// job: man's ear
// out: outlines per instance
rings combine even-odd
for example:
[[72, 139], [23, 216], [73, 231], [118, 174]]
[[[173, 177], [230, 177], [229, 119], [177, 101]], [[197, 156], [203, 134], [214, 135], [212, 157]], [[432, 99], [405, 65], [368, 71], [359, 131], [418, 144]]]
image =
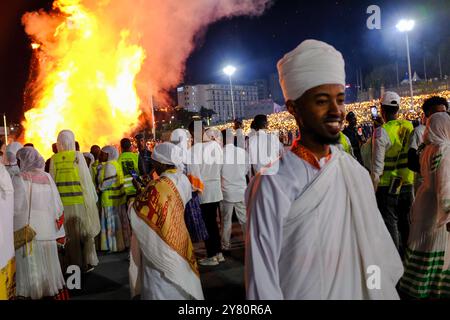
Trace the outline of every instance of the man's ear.
[[292, 100], [288, 100], [286, 103], [287, 108], [288, 112], [294, 116], [296, 115], [295, 109], [295, 105], [293, 101]]

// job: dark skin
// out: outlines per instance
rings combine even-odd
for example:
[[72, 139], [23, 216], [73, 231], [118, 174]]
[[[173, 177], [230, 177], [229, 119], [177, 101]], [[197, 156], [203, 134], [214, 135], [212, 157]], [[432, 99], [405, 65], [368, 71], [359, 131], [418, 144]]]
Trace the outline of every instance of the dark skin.
[[138, 146], [138, 150], [141, 151], [146, 149], [146, 144], [144, 139], [139, 139], [136, 141]]
[[330, 144], [334, 144], [339, 141], [340, 131], [345, 115], [345, 107], [344, 103], [345, 99], [344, 86], [337, 84], [326, 84], [311, 89], [305, 92], [301, 97], [294, 101], [290, 100], [286, 102], [288, 110], [295, 118], [300, 130], [301, 136], [300, 143], [314, 154], [319, 160], [330, 153]]
[[93, 146], [93, 148], [92, 146], [90, 151], [92, 155], [93, 154], [95, 160], [98, 160], [99, 159], [99, 155], [101, 151], [101, 148], [97, 146]]

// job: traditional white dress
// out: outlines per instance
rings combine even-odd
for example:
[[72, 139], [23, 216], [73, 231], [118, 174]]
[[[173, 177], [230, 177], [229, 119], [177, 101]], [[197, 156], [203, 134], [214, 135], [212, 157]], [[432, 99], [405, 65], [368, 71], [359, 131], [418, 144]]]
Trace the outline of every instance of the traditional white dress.
[[[271, 175], [258, 175], [250, 184], [246, 193], [248, 231], [246, 249], [246, 287], [247, 299], [399, 299], [395, 287], [403, 272], [401, 260], [379, 212], [369, 174], [354, 158], [332, 146], [331, 157], [327, 163], [325, 157], [317, 163], [318, 168], [291, 151], [280, 158], [278, 173]], [[381, 272], [373, 287], [366, 285], [373, 267]]]
[[14, 294], [14, 287], [15, 262], [14, 258], [15, 254], [14, 247], [13, 226], [14, 204], [14, 191], [10, 176], [4, 166], [0, 163], [0, 300], [9, 299], [13, 298]]
[[[76, 151], [76, 161], [81, 185], [83, 192], [84, 204], [68, 205], [64, 207], [65, 217], [64, 227], [65, 226], [67, 240], [66, 245], [66, 253], [67, 261], [64, 262], [70, 265], [77, 265], [86, 270], [89, 266], [95, 266], [99, 263], [95, 247], [94, 237], [99, 234], [101, 229], [97, 204], [98, 197], [92, 179], [91, 174], [84, 157], [82, 153]], [[64, 134], [64, 137], [57, 142], [58, 151], [75, 151], [75, 142], [72, 135]], [[49, 172], [53, 179], [55, 179], [55, 171], [54, 160], [52, 157]]]
[[64, 227], [58, 223], [63, 215], [64, 209], [57, 188], [50, 175], [40, 170], [36, 170], [13, 176], [14, 193], [14, 231], [19, 230], [29, 223], [36, 232], [36, 236], [32, 242], [16, 250], [16, 265], [17, 269], [16, 278], [16, 296], [21, 297], [39, 299], [56, 296], [63, 290], [65, 282], [59, 260], [56, 240], [65, 236]]
[[[137, 215], [132, 205], [130, 211], [130, 218], [133, 232], [131, 244], [131, 254], [129, 274], [130, 280], [131, 296], [134, 297], [140, 294], [142, 300], [180, 300], [195, 299], [200, 300], [204, 299], [203, 293], [199, 277], [192, 270], [188, 262], [162, 240], [160, 236], [141, 219]], [[167, 177], [174, 183], [180, 195], [184, 206], [190, 200], [192, 191], [191, 184], [185, 175], [178, 173], [166, 173], [161, 174], [161, 177]]]

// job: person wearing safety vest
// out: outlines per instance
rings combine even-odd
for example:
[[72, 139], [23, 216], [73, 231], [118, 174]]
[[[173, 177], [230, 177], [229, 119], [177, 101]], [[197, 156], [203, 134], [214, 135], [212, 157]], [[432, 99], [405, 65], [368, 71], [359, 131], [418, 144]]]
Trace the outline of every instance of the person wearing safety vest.
[[136, 195], [136, 189], [133, 184], [132, 172], [136, 173], [139, 177], [139, 170], [138, 166], [139, 158], [139, 154], [132, 151], [132, 144], [130, 139], [124, 137], [120, 142], [122, 152], [118, 160], [119, 164], [121, 165], [124, 176], [124, 186], [127, 198], [127, 204], [128, 200], [134, 198]]
[[64, 130], [59, 133], [57, 140], [57, 153], [53, 155], [50, 161], [49, 172], [55, 182], [64, 206], [64, 226], [66, 234], [66, 239], [64, 261], [65, 266], [74, 265], [78, 265], [84, 272], [89, 272], [98, 264], [98, 260], [95, 248], [94, 238], [100, 231], [100, 224], [97, 206], [96, 207], [97, 196], [94, 184], [83, 154], [76, 150], [75, 143], [75, 138], [73, 132], [68, 130]]
[[338, 143], [337, 146], [340, 150], [345, 152], [349, 154], [353, 157], [355, 157], [354, 155], [352, 146], [349, 138], [341, 131], [340, 134], [340, 138]]
[[373, 151], [371, 176], [376, 192], [378, 206], [387, 227], [397, 247], [402, 255], [406, 248], [409, 232], [409, 214], [413, 199], [413, 193], [414, 173], [408, 169], [408, 152], [410, 136], [413, 130], [413, 126], [408, 120], [398, 120], [397, 116], [400, 106], [400, 97], [397, 93], [387, 91], [381, 99], [381, 112], [384, 122], [384, 124], [375, 130]]
[[127, 214], [126, 198], [126, 194], [124, 186], [124, 177], [122, 168], [118, 161], [119, 153], [115, 146], [106, 146], [101, 151], [108, 155], [105, 163], [102, 166], [99, 172], [99, 186], [101, 209], [100, 219], [101, 221], [100, 246], [100, 251], [119, 252], [129, 248], [130, 243], [131, 231], [130, 225]]

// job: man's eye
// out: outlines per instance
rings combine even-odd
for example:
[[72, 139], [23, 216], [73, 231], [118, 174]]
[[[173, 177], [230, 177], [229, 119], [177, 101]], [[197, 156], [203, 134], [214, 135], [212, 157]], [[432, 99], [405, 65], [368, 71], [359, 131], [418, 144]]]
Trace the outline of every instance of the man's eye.
[[316, 104], [321, 105], [327, 104], [329, 102], [326, 100], [318, 100], [316, 103]]
[[343, 105], [345, 102], [345, 100], [343, 99], [338, 99], [337, 101], [338, 105]]

